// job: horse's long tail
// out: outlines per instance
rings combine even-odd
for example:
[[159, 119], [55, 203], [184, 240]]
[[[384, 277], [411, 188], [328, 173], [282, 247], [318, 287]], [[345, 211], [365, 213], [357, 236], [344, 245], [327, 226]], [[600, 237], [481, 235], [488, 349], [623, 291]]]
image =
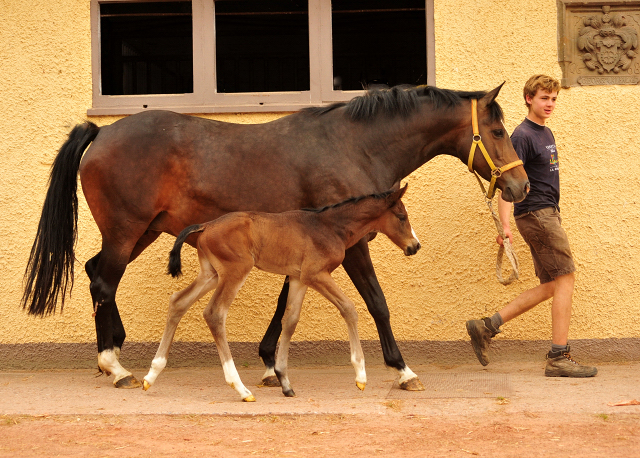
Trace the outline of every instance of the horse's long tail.
[[168, 273], [175, 278], [176, 278], [182, 275], [181, 264], [181, 252], [182, 246], [188, 236], [193, 233], [202, 231], [206, 228], [204, 224], [197, 224], [185, 228], [178, 236], [170, 253], [170, 256], [168, 268]]
[[77, 176], [81, 159], [85, 150], [98, 134], [100, 128], [89, 121], [74, 128], [56, 156], [50, 172], [49, 185], [35, 239], [25, 273], [25, 286], [22, 302], [23, 309], [28, 308], [28, 314], [44, 316], [55, 312], [59, 292], [62, 291], [61, 311], [63, 307], [67, 290], [71, 292], [73, 285], [75, 255], [74, 248], [77, 237], [78, 204], [77, 193]]

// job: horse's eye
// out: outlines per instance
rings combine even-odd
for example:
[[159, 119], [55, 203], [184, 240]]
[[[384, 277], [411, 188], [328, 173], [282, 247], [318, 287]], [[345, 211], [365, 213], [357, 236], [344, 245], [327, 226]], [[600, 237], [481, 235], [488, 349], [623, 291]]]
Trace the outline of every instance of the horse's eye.
[[407, 216], [403, 214], [398, 214], [397, 216], [400, 221], [405, 221], [407, 220]]
[[493, 130], [492, 133], [496, 138], [503, 138], [504, 136], [504, 130], [502, 129], [495, 129], [497, 130]]

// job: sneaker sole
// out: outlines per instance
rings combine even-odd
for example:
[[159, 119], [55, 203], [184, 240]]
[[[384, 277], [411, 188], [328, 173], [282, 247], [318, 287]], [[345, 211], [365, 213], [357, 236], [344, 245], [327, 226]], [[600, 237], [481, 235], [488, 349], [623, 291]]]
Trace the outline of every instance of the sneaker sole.
[[550, 371], [545, 369], [545, 376], [548, 377], [555, 377], [578, 378], [584, 378], [593, 377], [598, 374], [597, 373], [597, 369], [592, 373], [573, 374], [569, 374], [559, 371]]

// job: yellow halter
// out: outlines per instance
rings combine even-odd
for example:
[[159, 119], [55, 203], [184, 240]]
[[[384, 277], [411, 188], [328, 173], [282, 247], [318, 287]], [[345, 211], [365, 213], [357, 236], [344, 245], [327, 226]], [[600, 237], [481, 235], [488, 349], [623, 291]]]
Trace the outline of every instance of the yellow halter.
[[[479, 132], [477, 114], [477, 99], [471, 99], [472, 115], [473, 139], [468, 160], [468, 168], [470, 172], [474, 173], [486, 198], [490, 200], [494, 198], [496, 180], [506, 171], [523, 164], [521, 160], [514, 161], [499, 168], [496, 167], [483, 144]], [[473, 168], [474, 155], [477, 147], [479, 147], [482, 153], [491, 169], [491, 178], [488, 191], [486, 190], [478, 174]]]

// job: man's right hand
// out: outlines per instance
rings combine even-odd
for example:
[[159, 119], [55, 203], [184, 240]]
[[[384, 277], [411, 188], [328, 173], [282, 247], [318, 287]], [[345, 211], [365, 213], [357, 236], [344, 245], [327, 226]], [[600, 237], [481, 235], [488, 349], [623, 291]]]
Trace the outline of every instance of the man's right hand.
[[[511, 230], [508, 228], [502, 230], [504, 230], [505, 237], [509, 239], [510, 243], [512, 243], [513, 238]], [[499, 245], [503, 245], [503, 237], [499, 235], [496, 237], [496, 241]]]

